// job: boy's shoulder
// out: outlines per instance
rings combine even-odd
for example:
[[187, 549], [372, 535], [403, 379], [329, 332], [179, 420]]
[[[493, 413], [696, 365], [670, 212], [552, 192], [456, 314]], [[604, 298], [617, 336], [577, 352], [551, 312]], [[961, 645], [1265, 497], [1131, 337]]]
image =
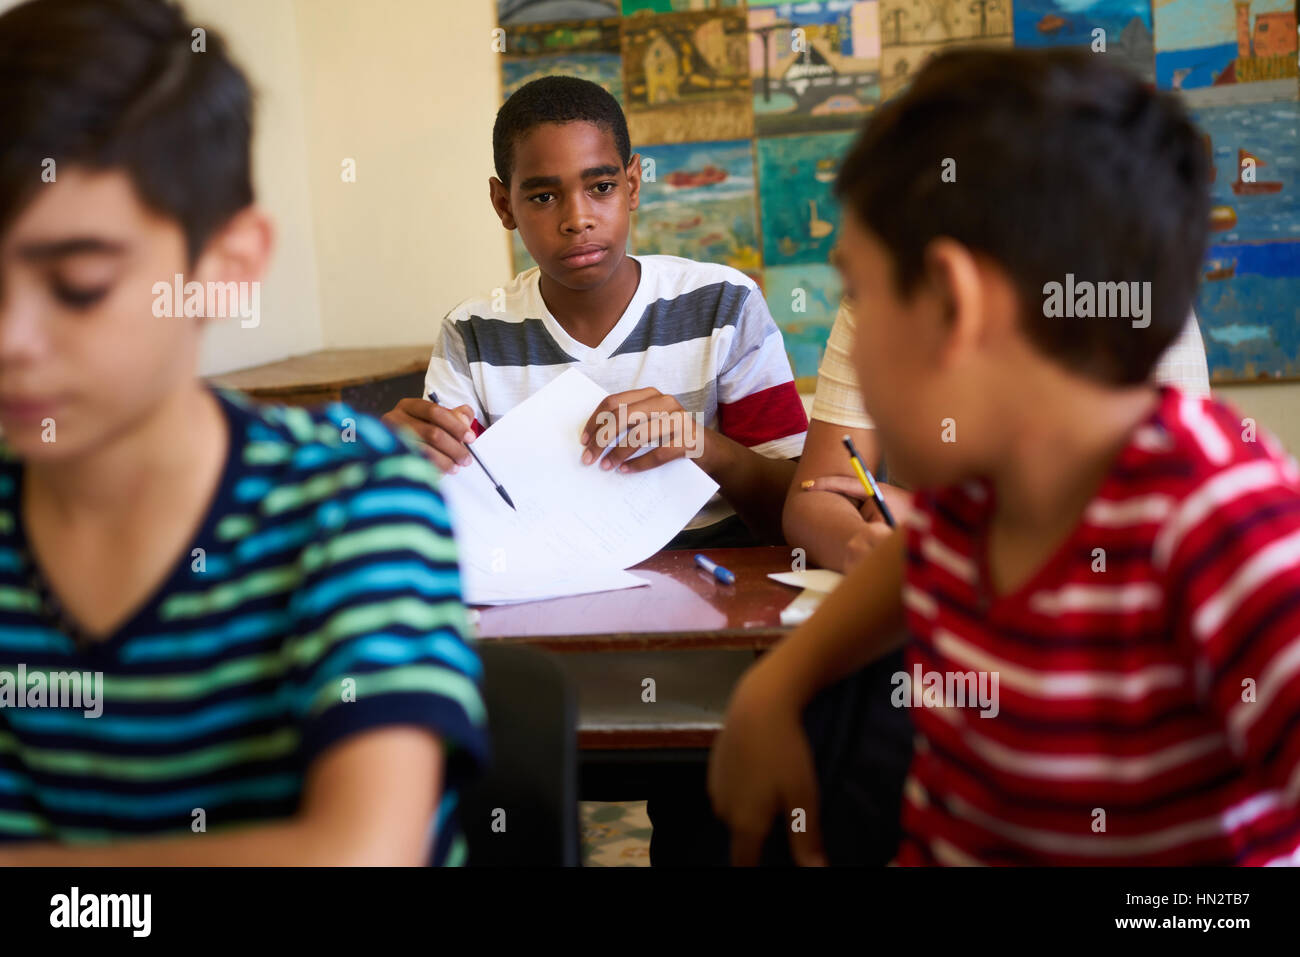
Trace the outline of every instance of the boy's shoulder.
[[1269, 483], [1289, 487], [1300, 494], [1300, 472], [1295, 461], [1269, 432], [1256, 421], [1220, 399], [1193, 395], [1172, 387], [1163, 387], [1156, 413], [1134, 431], [1125, 454], [1135, 467], [1146, 467], [1153, 482], [1157, 476], [1166, 484], [1166, 494], [1176, 499], [1186, 498], [1212, 480], [1226, 489], [1235, 486], [1263, 487]]
[[453, 323], [476, 319], [494, 319], [504, 321], [522, 321], [528, 318], [537, 318], [541, 300], [539, 285], [540, 268], [535, 266], [519, 273], [506, 283], [462, 300], [450, 309], [446, 316], [447, 322]]
[[675, 336], [689, 339], [705, 337], [724, 329], [746, 330], [747, 335], [756, 339], [764, 338], [775, 327], [757, 283], [743, 272], [724, 264], [696, 261], [668, 255], [637, 257], [642, 265], [642, 282], [636, 295], [652, 325], [676, 329]]
[[[1300, 467], [1265, 428], [1220, 399], [1192, 395], [1172, 387], [1161, 387], [1157, 408], [1131, 435], [1084, 514], [1084, 522], [1095, 527], [1155, 535], [1157, 564], [1164, 564], [1187, 531], [1199, 525], [1228, 525], [1241, 520], [1255, 520], [1254, 507], [1267, 501], [1286, 503], [1300, 515]], [[929, 530], [931, 516], [937, 516], [941, 525], [957, 530], [974, 528], [992, 505], [991, 488], [985, 480], [973, 480], [917, 494], [917, 528]]]
[[240, 393], [229, 390], [218, 390], [218, 397], [226, 406], [243, 447], [236, 450], [246, 466], [256, 467], [262, 485], [281, 481], [299, 484], [324, 473], [347, 474], [349, 484], [365, 483], [383, 463], [390, 463], [380, 470], [391, 471], [436, 489], [441, 473], [419, 453], [418, 443], [412, 438], [396, 433], [375, 417], [360, 413], [340, 401], [317, 408], [256, 404]]
[[688, 293], [706, 287], [721, 285], [734, 286], [751, 292], [758, 289], [756, 281], [736, 268], [720, 263], [698, 261], [670, 255], [657, 254], [634, 257], [642, 264], [643, 282], [649, 277], [651, 289], [662, 298]]

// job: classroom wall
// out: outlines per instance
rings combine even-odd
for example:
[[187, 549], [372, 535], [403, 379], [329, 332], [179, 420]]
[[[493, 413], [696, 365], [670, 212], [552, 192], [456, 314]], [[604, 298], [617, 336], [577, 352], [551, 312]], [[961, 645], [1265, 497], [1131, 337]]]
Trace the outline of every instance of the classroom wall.
[[[491, 130], [500, 95], [500, 77], [490, 43], [496, 15], [492, 3], [445, 0], [297, 0], [316, 249], [320, 275], [322, 334], [328, 347], [433, 343], [442, 316], [461, 299], [505, 283], [511, 275], [506, 235], [489, 207], [487, 181], [492, 169]], [[356, 160], [356, 182], [343, 182], [341, 165], [346, 157]]]
[[1252, 417], [1274, 434], [1291, 454], [1300, 456], [1300, 387], [1300, 383], [1286, 382], [1223, 386], [1214, 387], [1215, 395], [1227, 401], [1240, 410], [1242, 415]]
[[200, 370], [207, 375], [256, 365], [323, 348], [317, 259], [313, 243], [313, 205], [305, 173], [308, 164], [295, 9], [292, 0], [184, 0], [193, 22], [220, 30], [253, 84], [256, 97], [254, 157], [255, 186], [259, 201], [275, 221], [277, 232], [276, 252], [261, 291], [261, 321], [257, 327], [245, 328], [237, 321], [214, 322], [206, 333]]

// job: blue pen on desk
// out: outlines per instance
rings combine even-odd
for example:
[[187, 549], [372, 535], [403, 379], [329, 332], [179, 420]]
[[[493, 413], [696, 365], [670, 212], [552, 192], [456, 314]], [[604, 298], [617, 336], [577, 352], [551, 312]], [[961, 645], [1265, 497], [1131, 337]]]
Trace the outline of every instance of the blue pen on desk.
[[[510, 497], [503, 487], [494, 477], [479, 457], [471, 445], [467, 445], [467, 448], [474, 460], [478, 463], [494, 486], [496, 490], [507, 504], [513, 509], [517, 509]], [[437, 394], [431, 391], [428, 395], [428, 400], [438, 405]]]
[[714, 576], [719, 581], [724, 584], [730, 585], [735, 583], [735, 576], [733, 572], [715, 563], [702, 554], [697, 554], [693, 557], [697, 565]]

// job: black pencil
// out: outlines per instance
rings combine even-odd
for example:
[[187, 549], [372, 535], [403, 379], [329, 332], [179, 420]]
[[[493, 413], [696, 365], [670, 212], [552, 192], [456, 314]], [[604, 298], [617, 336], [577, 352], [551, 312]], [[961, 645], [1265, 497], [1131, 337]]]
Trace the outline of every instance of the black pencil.
[[[494, 486], [496, 490], [507, 504], [513, 509], [517, 510], [512, 500], [504, 488], [495, 478], [477, 454], [472, 445], [466, 445], [467, 448], [474, 460], [478, 463]], [[437, 396], [435, 392], [429, 392], [428, 397], [429, 401], [438, 404]]]

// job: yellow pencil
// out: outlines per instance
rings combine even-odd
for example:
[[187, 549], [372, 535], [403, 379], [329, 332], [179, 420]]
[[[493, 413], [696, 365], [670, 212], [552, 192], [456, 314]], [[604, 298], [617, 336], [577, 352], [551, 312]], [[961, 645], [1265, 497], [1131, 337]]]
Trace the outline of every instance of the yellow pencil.
[[849, 453], [853, 467], [869, 496], [876, 504], [889, 527], [896, 528], [896, 523], [870, 471], [865, 466], [851, 438], [845, 434], [843, 441]]

